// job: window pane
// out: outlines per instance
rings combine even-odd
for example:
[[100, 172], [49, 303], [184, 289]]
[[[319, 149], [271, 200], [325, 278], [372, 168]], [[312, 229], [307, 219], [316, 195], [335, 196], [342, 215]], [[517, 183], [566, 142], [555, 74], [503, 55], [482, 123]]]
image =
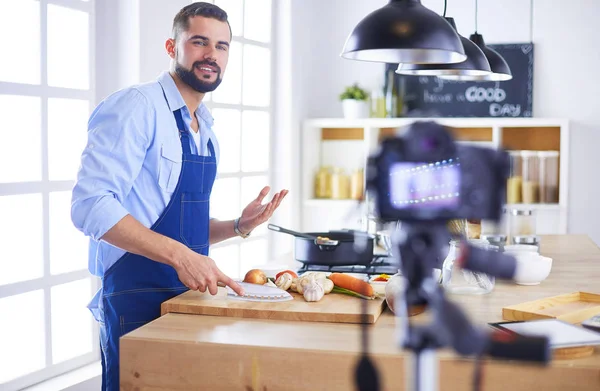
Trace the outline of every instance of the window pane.
[[0, 225], [0, 279], [0, 285], [8, 284], [42, 277], [44, 268], [43, 263], [43, 234], [42, 211], [42, 194], [25, 194], [25, 195], [0, 196], [0, 214], [2, 223]]
[[243, 276], [249, 270], [258, 266], [268, 263], [268, 251], [267, 240], [263, 239], [241, 243], [241, 275]]
[[23, 294], [7, 297], [0, 299], [0, 313], [3, 319], [0, 323], [0, 384], [44, 368], [45, 364], [45, 344], [44, 297], [42, 289]]
[[263, 171], [267, 171], [269, 166], [270, 152], [270, 116], [268, 112], [258, 111], [253, 111], [245, 110], [242, 115], [242, 169], [244, 172]]
[[81, 355], [92, 352], [92, 342], [95, 342], [92, 335], [93, 327], [91, 312], [86, 308], [87, 304], [91, 298], [91, 282], [89, 278], [51, 287], [51, 294], [52, 349], [52, 362], [55, 364], [75, 357]]
[[271, 38], [271, 0], [246, 0], [245, 8], [244, 29], [244, 38], [265, 42], [270, 42]]
[[233, 41], [229, 50], [229, 55], [228, 64], [224, 73], [222, 76], [223, 80], [220, 86], [212, 92], [212, 101], [222, 103], [239, 104], [241, 100], [242, 74], [242, 60], [241, 56], [242, 45], [238, 42]]
[[240, 129], [241, 115], [239, 110], [229, 109], [213, 109], [212, 114], [214, 118], [214, 130], [218, 140], [220, 148], [220, 158], [218, 171], [223, 173], [240, 172]]
[[49, 194], [49, 236], [50, 258], [50, 268], [51, 274], [59, 274], [87, 268], [87, 247], [88, 241], [82, 233], [75, 228], [70, 218], [71, 196], [71, 192], [55, 192]]
[[54, 181], [59, 180], [75, 180], [80, 162], [81, 154], [85, 146], [87, 138], [87, 124], [89, 116], [89, 102], [85, 100], [50, 98], [48, 100], [48, 151], [49, 179]]
[[221, 271], [228, 276], [234, 279], [243, 278], [243, 276], [240, 276], [239, 263], [239, 245], [230, 245], [217, 248], [211, 248], [210, 251], [209, 256], [214, 260]]
[[[268, 178], [267, 176], [254, 176], [252, 177], [246, 177], [242, 178], [242, 190], [241, 194], [242, 198], [242, 209], [246, 207], [251, 201], [258, 197], [259, 193], [265, 186], [269, 185]], [[266, 223], [265, 223], [255, 229], [252, 234], [253, 236], [265, 234], [267, 231]], [[272, 188], [268, 195], [263, 199], [262, 203], [264, 204], [270, 201], [274, 193]]]
[[260, 47], [253, 45], [245, 44], [244, 47], [243, 87], [243, 104], [254, 106], [269, 106], [270, 102], [271, 58], [270, 50], [266, 48]]
[[48, 51], [47, 61], [48, 65], [48, 82], [49, 86], [80, 89], [89, 89], [89, 13], [81, 11], [50, 4], [47, 7], [48, 18], [47, 23], [48, 29], [47, 33]]
[[239, 201], [240, 187], [238, 178], [224, 178], [216, 180], [212, 190], [210, 202], [210, 213], [211, 217], [221, 220], [228, 220], [237, 218], [241, 213]]
[[[0, 142], [0, 183], [40, 181], [42, 168], [41, 155], [41, 98], [33, 97], [9, 95], [0, 95]], [[30, 151], [26, 159], [21, 158], [24, 150]], [[8, 61], [0, 61], [0, 66]]]
[[[40, 84], [41, 75], [40, 62], [40, 0], [1, 0], [0, 5], [0, 37], [2, 37], [5, 58], [0, 63], [0, 81], [4, 81], [16, 83]], [[8, 43], [10, 36], [12, 42]], [[10, 61], [8, 58], [10, 50]], [[17, 41], [12, 41], [14, 37]]]
[[223, 9], [228, 15], [228, 19], [234, 36], [241, 36], [243, 29], [243, 0], [215, 0], [215, 4]]

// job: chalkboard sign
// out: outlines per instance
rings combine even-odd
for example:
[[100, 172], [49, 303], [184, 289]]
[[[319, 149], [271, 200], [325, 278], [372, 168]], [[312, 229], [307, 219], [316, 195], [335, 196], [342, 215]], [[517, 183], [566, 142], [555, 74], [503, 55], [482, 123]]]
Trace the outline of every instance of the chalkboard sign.
[[[505, 44], [487, 45], [504, 57], [511, 69], [513, 77], [510, 81], [496, 82], [472, 82], [444, 80], [434, 76], [413, 76], [397, 75], [404, 104], [404, 116], [415, 117], [532, 117], [533, 76], [533, 43], [523, 44]], [[388, 69], [393, 66], [395, 71], [396, 65], [389, 65]]]

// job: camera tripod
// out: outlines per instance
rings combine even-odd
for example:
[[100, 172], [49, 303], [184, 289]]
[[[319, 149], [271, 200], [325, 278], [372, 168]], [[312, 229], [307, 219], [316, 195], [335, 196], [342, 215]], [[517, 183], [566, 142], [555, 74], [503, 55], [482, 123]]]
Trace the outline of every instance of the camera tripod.
[[[434, 391], [438, 389], [437, 384], [438, 371], [435, 350], [448, 346], [462, 356], [488, 357], [547, 363], [550, 358], [548, 339], [544, 337], [521, 337], [492, 334], [472, 325], [459, 306], [448, 300], [439, 284], [432, 276], [433, 268], [438, 267], [438, 260], [443, 258], [442, 250], [446, 248], [450, 236], [444, 221], [435, 222], [403, 223], [403, 231], [396, 231], [393, 241], [398, 250], [400, 269], [405, 280], [405, 287], [394, 301], [394, 306], [400, 339], [398, 342], [401, 348], [412, 352], [412, 360], [407, 360], [407, 389], [418, 391]], [[500, 253], [496, 253], [465, 245], [462, 249], [459, 261], [467, 269], [492, 275], [498, 278], [510, 279], [514, 275], [516, 264], [513, 258]], [[368, 358], [365, 352], [357, 369], [357, 381], [361, 390], [377, 391], [380, 383], [372, 380], [378, 375], [372, 365], [365, 362]], [[424, 325], [416, 325], [411, 322], [409, 316], [409, 308], [415, 305], [426, 305], [431, 315], [431, 323]], [[363, 351], [366, 351], [366, 328], [363, 324]], [[370, 382], [364, 381], [369, 374]], [[358, 380], [362, 376], [363, 382]]]

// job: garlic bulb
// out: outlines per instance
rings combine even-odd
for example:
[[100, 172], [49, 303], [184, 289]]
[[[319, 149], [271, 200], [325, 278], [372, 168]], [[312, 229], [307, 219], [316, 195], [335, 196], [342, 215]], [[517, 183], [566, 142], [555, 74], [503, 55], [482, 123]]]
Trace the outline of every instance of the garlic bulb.
[[275, 285], [279, 288], [286, 291], [291, 287], [293, 278], [289, 273], [284, 273], [275, 281]]
[[308, 275], [310, 276], [302, 276], [299, 281], [299, 286], [303, 288], [307, 285], [312, 281], [316, 281], [315, 280], [314, 276]]
[[303, 295], [306, 301], [310, 302], [314, 302], [318, 301], [322, 298], [324, 294], [324, 290], [322, 285], [317, 281], [313, 278], [309, 282], [302, 287], [303, 291]]
[[324, 279], [319, 279], [318, 281], [323, 287], [325, 295], [326, 294], [330, 293], [332, 290], [334, 286], [334, 282], [327, 278], [322, 278]]

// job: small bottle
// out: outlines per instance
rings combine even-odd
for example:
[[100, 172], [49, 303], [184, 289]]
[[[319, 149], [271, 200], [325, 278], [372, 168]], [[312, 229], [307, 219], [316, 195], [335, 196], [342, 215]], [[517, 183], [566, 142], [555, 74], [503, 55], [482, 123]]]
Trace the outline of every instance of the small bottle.
[[385, 118], [386, 114], [386, 103], [383, 88], [372, 91], [371, 98], [371, 118]]
[[398, 109], [398, 95], [399, 95], [397, 86], [395, 73], [395, 69], [388, 64], [386, 72], [385, 93], [386, 115], [387, 118], [395, 118], [399, 116]]

